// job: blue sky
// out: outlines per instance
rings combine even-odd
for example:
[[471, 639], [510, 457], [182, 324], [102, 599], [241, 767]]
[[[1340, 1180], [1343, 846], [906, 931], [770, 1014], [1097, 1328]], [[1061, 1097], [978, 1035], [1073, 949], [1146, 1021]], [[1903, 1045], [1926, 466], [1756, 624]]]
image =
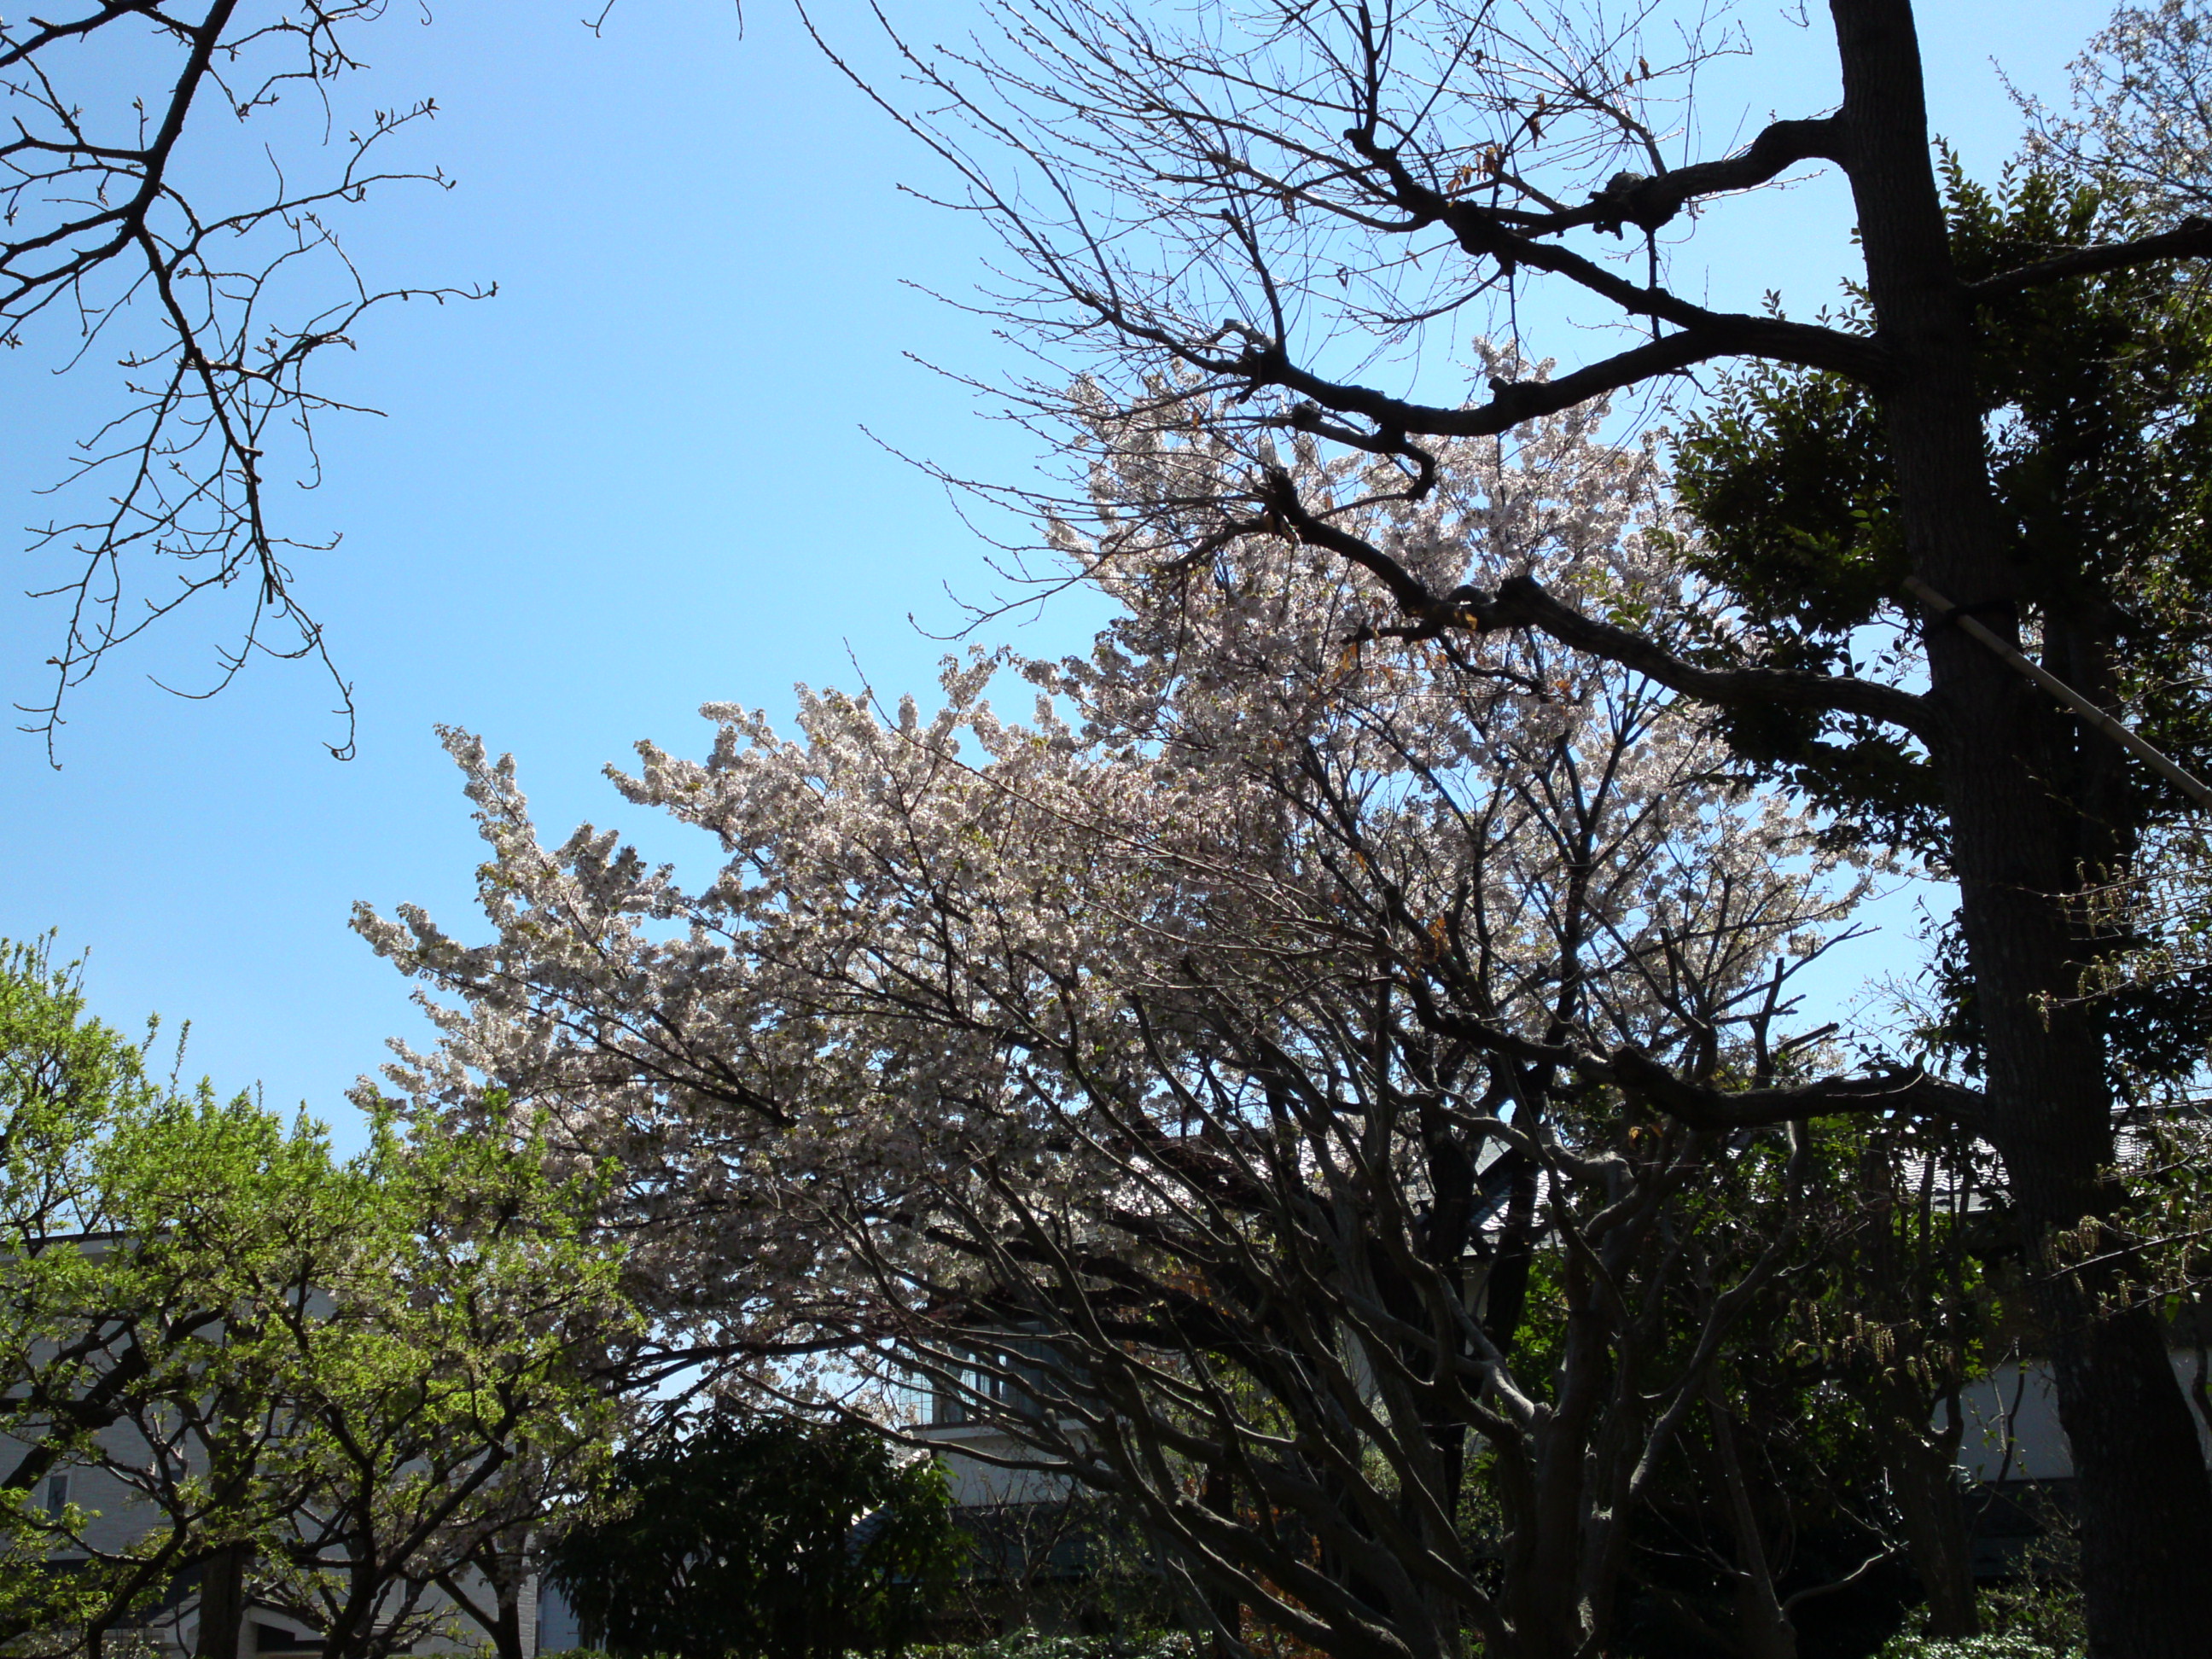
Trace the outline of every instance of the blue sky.
[[[326, 483], [290, 506], [303, 532], [343, 531], [342, 548], [298, 564], [362, 707], [359, 758], [332, 763], [329, 688], [302, 665], [263, 663], [211, 702], [168, 697], [143, 677], [204, 671], [221, 633], [214, 617], [185, 617], [152, 653], [116, 660], [76, 696], [56, 773], [36, 738], [1, 733], [0, 935], [58, 931], [64, 950], [90, 951], [89, 987], [107, 1018], [192, 1021], [191, 1069], [340, 1118], [345, 1085], [380, 1063], [386, 1037], [418, 1031], [404, 983], [345, 927], [351, 902], [417, 902], [464, 928], [478, 846], [433, 724], [460, 723], [517, 756], [542, 823], [556, 835], [586, 818], [641, 833], [657, 856], [700, 855], [622, 807], [599, 773], [641, 738], [696, 749], [700, 702], [725, 699], [787, 712], [795, 681], [926, 689], [944, 646], [916, 631], [958, 624], [947, 594], [989, 592], [982, 550], [939, 490], [861, 430], [975, 476], [1019, 480], [1035, 460], [1027, 442], [913, 356], [987, 376], [1008, 358], [984, 326], [910, 287], [963, 293], [989, 251], [976, 224], [921, 204], [897, 186], [933, 182], [927, 158], [834, 74], [778, 0], [752, 0], [743, 19], [722, 0], [622, 0], [597, 39], [568, 0], [393, 8], [362, 40], [364, 107], [435, 95], [441, 114], [410, 143], [459, 181], [450, 192], [398, 191], [340, 222], [349, 248], [373, 276], [392, 283], [497, 283], [496, 299], [387, 311], [337, 368], [343, 392], [387, 413], [325, 426]], [[1923, 4], [1934, 123], [1985, 174], [2014, 149], [2019, 124], [1990, 62], [2048, 97], [2106, 7], [2052, 0], [2024, 5]], [[1743, 305], [1778, 287], [1795, 312], [1817, 309], [1849, 263], [1841, 188], [1820, 182], [1717, 209], [1698, 236], [1712, 298]], [[106, 382], [55, 380], [29, 349], [0, 363], [0, 524], [25, 525]], [[1833, 103], [1834, 70], [1819, 8], [1807, 30], [1765, 3], [1741, 13], [1759, 52], [1713, 76], [1706, 109], [1717, 135]], [[58, 623], [51, 607], [20, 597], [37, 568], [17, 558], [0, 598], [0, 693], [35, 701]], [[1027, 649], [1078, 646], [1091, 617], [1066, 601], [1026, 627]], [[890, 9], [928, 39], [961, 28], [963, 0]], [[866, 14], [852, 5], [823, 14], [831, 31], [857, 39]], [[1565, 331], [1531, 348], [1571, 358], [1585, 342]]]

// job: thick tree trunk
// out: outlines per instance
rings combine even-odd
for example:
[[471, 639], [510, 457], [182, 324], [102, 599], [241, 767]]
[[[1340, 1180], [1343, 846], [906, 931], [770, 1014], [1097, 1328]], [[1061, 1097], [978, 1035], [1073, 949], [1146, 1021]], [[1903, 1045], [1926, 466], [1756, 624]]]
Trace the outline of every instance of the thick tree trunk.
[[[1931, 690], [1948, 728], [1934, 746], [1951, 820], [1952, 853], [1985, 1051], [1992, 1138], [2003, 1158], [2032, 1263], [2041, 1261], [2052, 1233], [2108, 1209], [2113, 1146], [2103, 1056], [2091, 1021], [2064, 1000], [2076, 989], [2075, 948], [2062, 896], [2078, 883], [2081, 816], [2063, 786], [2073, 732], [2000, 661], [1956, 629], [1931, 626], [1927, 641]], [[1973, 375], [1969, 304], [1951, 266], [1929, 150], [1910, 0], [1832, 0], [1844, 80], [1844, 164], [1852, 181], [1879, 338], [1899, 365], [1881, 392], [1910, 554], [1919, 574], [1958, 603], [1980, 604], [2017, 598], [2021, 568], [1993, 502]], [[2174, 1659], [2203, 1654], [2212, 1624], [2212, 1489], [2154, 1318], [2100, 1314], [2093, 1285], [2038, 1273], [2060, 1407], [2078, 1479], [2092, 1659]]]
[[239, 1659], [245, 1618], [245, 1579], [252, 1547], [235, 1543], [216, 1551], [202, 1565], [198, 1601], [198, 1620], [195, 1649], [196, 1659]]
[[502, 1587], [492, 1632], [495, 1659], [527, 1659], [524, 1650], [518, 1586]]

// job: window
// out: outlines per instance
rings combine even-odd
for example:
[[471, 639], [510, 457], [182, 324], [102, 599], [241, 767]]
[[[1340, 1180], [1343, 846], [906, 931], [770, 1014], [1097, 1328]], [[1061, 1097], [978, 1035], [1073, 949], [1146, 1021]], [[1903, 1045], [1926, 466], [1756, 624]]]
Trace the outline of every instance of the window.
[[50, 1519], [59, 1520], [68, 1504], [70, 1480], [66, 1474], [54, 1474], [48, 1477], [46, 1486], [45, 1500], [45, 1510]]
[[1044, 1402], [1066, 1393], [1066, 1378], [1081, 1379], [1086, 1373], [1071, 1364], [1050, 1340], [1039, 1336], [1012, 1335], [1001, 1349], [971, 1349], [975, 1364], [958, 1368], [949, 1381], [933, 1385], [931, 1424], [939, 1426], [957, 1425], [978, 1420], [985, 1401], [996, 1403], [1014, 1415], [1037, 1416], [1044, 1411]]

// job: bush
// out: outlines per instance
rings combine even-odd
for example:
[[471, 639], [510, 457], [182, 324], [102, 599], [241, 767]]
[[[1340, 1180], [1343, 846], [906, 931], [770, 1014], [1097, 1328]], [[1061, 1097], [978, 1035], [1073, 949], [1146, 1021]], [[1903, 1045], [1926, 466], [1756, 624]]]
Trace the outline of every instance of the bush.
[[840, 1659], [841, 1655], [903, 1651], [957, 1579], [961, 1552], [942, 1469], [927, 1461], [901, 1464], [885, 1442], [858, 1425], [746, 1413], [726, 1403], [625, 1448], [616, 1458], [610, 1514], [571, 1528], [547, 1552], [544, 1576], [568, 1598], [585, 1640], [626, 1659]]
[[1024, 1629], [980, 1644], [918, 1647], [908, 1650], [909, 1659], [1197, 1659], [1197, 1646], [1182, 1632], [1162, 1632], [1135, 1636], [1065, 1634], [1049, 1635]]
[[1893, 1638], [1880, 1650], [1877, 1659], [2081, 1659], [2081, 1650], [2075, 1647], [2052, 1647], [2029, 1635], [2018, 1632], [1954, 1639], [1938, 1639], [1901, 1633]]

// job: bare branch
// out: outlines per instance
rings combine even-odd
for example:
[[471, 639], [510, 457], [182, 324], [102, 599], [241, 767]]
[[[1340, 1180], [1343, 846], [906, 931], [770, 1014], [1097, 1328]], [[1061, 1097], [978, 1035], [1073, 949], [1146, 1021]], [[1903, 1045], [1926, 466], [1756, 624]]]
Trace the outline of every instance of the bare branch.
[[[346, 37], [382, 13], [380, 0], [311, 0], [281, 14], [260, 0], [206, 0], [184, 14], [135, 0], [106, 0], [74, 18], [0, 29], [0, 91], [14, 133], [0, 144], [0, 343], [15, 347], [44, 337], [61, 344], [62, 368], [76, 368], [105, 339], [121, 344], [123, 406], [82, 443], [55, 489], [96, 505], [36, 529], [33, 546], [70, 561], [33, 593], [64, 600], [69, 611], [48, 700], [24, 707], [52, 757], [68, 696], [109, 654], [179, 610], [234, 588], [244, 615], [210, 683], [180, 695], [214, 696], [255, 655], [318, 659], [331, 678], [346, 730], [331, 753], [352, 753], [351, 692], [330, 658], [320, 625], [296, 597], [291, 556], [334, 547], [289, 536], [269, 513], [266, 483], [276, 469], [294, 469], [307, 486], [319, 477], [313, 422], [347, 406], [315, 391], [307, 372], [324, 349], [350, 347], [365, 314], [393, 299], [476, 297], [477, 289], [370, 289], [350, 263], [326, 216], [381, 185], [406, 180], [447, 185], [441, 174], [380, 168], [378, 159], [395, 134], [435, 114], [433, 103], [379, 111], [336, 145], [337, 166], [303, 188], [264, 149], [240, 177], [265, 164], [266, 186], [237, 204], [218, 204], [178, 184], [177, 159], [187, 132], [204, 133], [218, 109], [243, 124], [299, 85], [329, 106], [330, 85], [355, 65]], [[131, 96], [149, 62], [163, 78], [161, 95]], [[336, 282], [317, 299], [301, 283], [313, 272]]]
[[2179, 259], [2212, 257], [2212, 221], [2191, 215], [2170, 231], [2124, 242], [2076, 249], [1969, 285], [1968, 293], [1978, 299], [1996, 298], [2047, 283]]
[[1297, 366], [1279, 346], [1266, 343], [1218, 360], [1190, 352], [1192, 359], [1252, 386], [1277, 386], [1336, 412], [1365, 416], [1382, 428], [1436, 436], [1486, 436], [1501, 434], [1528, 421], [1595, 400], [1650, 380], [1718, 359], [1749, 356], [1842, 374], [1870, 386], [1881, 385], [1887, 361], [1882, 348], [1870, 339], [1832, 330], [1735, 313], [1700, 313], [1697, 326], [1630, 349], [1553, 378], [1518, 382], [1492, 381], [1491, 401], [1456, 408], [1413, 404], [1363, 386], [1331, 380]]
[[1478, 632], [1522, 626], [1538, 629], [1562, 643], [1619, 664], [1685, 695], [1718, 705], [1762, 702], [1832, 710], [1895, 724], [1925, 738], [1935, 730], [1935, 716], [1924, 697], [1875, 682], [1802, 671], [1759, 668], [1712, 669], [1690, 662], [1640, 634], [1585, 615], [1560, 601], [1531, 575], [1510, 576], [1491, 593], [1464, 586], [1443, 594], [1432, 594], [1386, 552], [1307, 508], [1289, 475], [1279, 470], [1269, 477], [1266, 501], [1277, 522], [1302, 540], [1328, 550], [1376, 574], [1414, 624], [1392, 631], [1401, 637], [1431, 637], [1450, 628]]
[[1630, 223], [1648, 233], [1665, 226], [1693, 200], [1756, 187], [1770, 182], [1799, 162], [1813, 159], [1840, 160], [1844, 131], [1836, 117], [1784, 120], [1768, 125], [1745, 149], [1730, 157], [1662, 172], [1653, 178], [1626, 174], [1616, 177], [1586, 205], [1547, 218], [1531, 217], [1516, 227], [1529, 235], [1552, 234], [1583, 224], [1604, 231]]

